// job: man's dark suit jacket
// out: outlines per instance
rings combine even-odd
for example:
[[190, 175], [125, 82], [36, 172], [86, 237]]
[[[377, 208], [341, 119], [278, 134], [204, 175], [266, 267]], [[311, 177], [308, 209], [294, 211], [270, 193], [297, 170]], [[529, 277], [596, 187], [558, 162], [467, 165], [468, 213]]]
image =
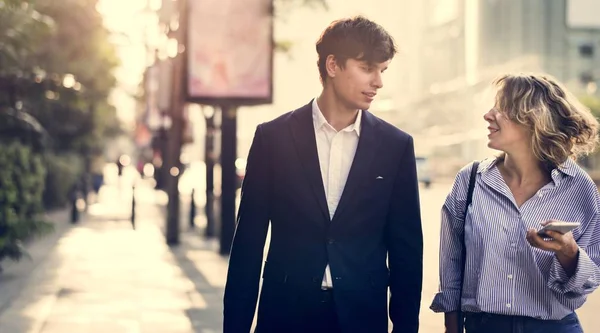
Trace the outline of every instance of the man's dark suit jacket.
[[303, 296], [319, 290], [326, 266], [329, 262], [333, 283], [334, 301], [342, 332], [388, 333], [388, 284], [391, 292], [389, 314], [394, 326], [393, 332], [417, 333], [422, 284], [422, 261], [423, 245], [415, 157], [412, 137], [366, 111], [362, 113], [361, 131], [356, 153], [340, 202], [332, 219], [329, 215], [318, 159], [311, 103], [305, 106], [258, 126], [249, 154], [236, 230], [230, 258], [224, 301], [224, 333], [246, 333], [250, 331], [256, 307], [265, 241], [270, 220], [271, 237], [267, 259], [262, 274], [263, 281], [258, 310], [257, 332], [278, 333], [302, 331], [302, 314], [309, 305], [301, 300]]

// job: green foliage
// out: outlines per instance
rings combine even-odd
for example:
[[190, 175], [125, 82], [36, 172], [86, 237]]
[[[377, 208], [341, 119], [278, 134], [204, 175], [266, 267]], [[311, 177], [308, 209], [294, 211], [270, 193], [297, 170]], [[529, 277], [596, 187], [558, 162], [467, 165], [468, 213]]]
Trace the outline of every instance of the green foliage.
[[[83, 154], [100, 149], [109, 137], [119, 133], [120, 128], [114, 107], [108, 103], [108, 97], [116, 82], [113, 71], [119, 63], [115, 47], [109, 42], [109, 33], [104, 27], [101, 15], [96, 10], [97, 0], [0, 0], [0, 85], [0, 104], [15, 108], [17, 102], [21, 103], [26, 111], [38, 120], [50, 136], [58, 152], [75, 151]], [[71, 74], [79, 84], [75, 87], [63, 87], [63, 78]]]
[[45, 147], [47, 141], [47, 136], [44, 130], [36, 119], [26, 112], [14, 110], [14, 109], [0, 107], [0, 142], [6, 141], [7, 142], [17, 141], [27, 146], [32, 148], [34, 152], [41, 152]]
[[42, 204], [42, 194], [44, 187], [45, 170], [43, 165], [41, 156], [33, 153], [31, 149], [16, 142], [0, 145], [0, 259], [7, 258], [18, 261], [26, 252], [23, 247], [24, 243], [34, 237], [44, 235], [52, 230], [53, 225], [38, 219], [43, 209]]
[[97, 0], [36, 0], [36, 7], [42, 14], [51, 18], [55, 23], [54, 33], [40, 45], [37, 54], [37, 62], [47, 73], [72, 74], [84, 87], [83, 96], [97, 100], [105, 99], [117, 82], [112, 72], [119, 64], [115, 48], [109, 41], [109, 32], [104, 28], [102, 18], [96, 9]]
[[45, 157], [45, 162], [47, 173], [45, 184], [45, 189], [43, 193], [43, 203], [45, 208], [48, 209], [63, 207], [68, 203], [71, 190], [82, 174], [83, 168], [83, 163], [81, 158], [76, 155], [72, 154], [57, 155], [48, 153]]
[[579, 98], [582, 103], [590, 109], [592, 113], [596, 118], [600, 119], [600, 98], [596, 96], [590, 95], [586, 95]]
[[32, 56], [36, 50], [36, 46], [49, 36], [53, 26], [53, 22], [50, 18], [39, 13], [30, 2], [17, 0], [0, 0], [0, 30], [2, 33], [0, 36], [0, 75], [5, 75], [9, 74], [22, 75], [33, 70], [32, 62]]

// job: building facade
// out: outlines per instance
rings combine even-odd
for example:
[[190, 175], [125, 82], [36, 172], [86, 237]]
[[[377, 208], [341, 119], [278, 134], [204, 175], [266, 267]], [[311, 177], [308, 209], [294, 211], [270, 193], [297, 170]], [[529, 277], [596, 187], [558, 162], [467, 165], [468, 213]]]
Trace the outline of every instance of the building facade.
[[[428, 0], [416, 4], [405, 0], [406, 11], [400, 15], [412, 37], [405, 36], [410, 45], [410, 58], [417, 60], [404, 66], [401, 75], [405, 77], [398, 99], [405, 101], [398, 110], [397, 125], [415, 134], [418, 151], [434, 160], [445, 161], [444, 166], [436, 165], [437, 173], [451, 174], [470, 160], [486, 157], [493, 153], [486, 146], [486, 124], [481, 117], [491, 106], [493, 94], [490, 88], [491, 81], [500, 74], [510, 72], [541, 72], [550, 74], [566, 84], [576, 94], [599, 94], [597, 87], [600, 82], [600, 16], [585, 18], [588, 13], [598, 7], [596, 13], [600, 12], [600, 2], [557, 0]], [[421, 22], [415, 23], [415, 18], [422, 18]]]

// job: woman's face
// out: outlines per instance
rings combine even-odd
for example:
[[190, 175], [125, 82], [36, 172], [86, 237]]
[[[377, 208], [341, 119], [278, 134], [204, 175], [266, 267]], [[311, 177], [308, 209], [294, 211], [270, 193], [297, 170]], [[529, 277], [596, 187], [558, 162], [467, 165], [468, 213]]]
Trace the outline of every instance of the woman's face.
[[525, 149], [529, 149], [531, 142], [531, 136], [530, 132], [526, 127], [511, 120], [506, 115], [495, 107], [484, 114], [484, 120], [488, 122], [489, 126], [488, 127], [489, 132], [488, 137], [488, 147], [497, 150], [509, 153]]

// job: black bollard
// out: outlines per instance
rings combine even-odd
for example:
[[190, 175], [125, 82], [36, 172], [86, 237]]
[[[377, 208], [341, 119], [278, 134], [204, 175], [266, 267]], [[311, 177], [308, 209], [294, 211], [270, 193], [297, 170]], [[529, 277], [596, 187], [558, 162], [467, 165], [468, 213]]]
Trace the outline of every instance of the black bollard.
[[132, 185], [132, 204], [131, 215], [131, 219], [132, 229], [135, 230], [135, 210], [136, 206], [135, 193], [135, 185]]
[[74, 224], [78, 222], [79, 222], [79, 216], [80, 218], [79, 210], [77, 206], [79, 195], [79, 190], [78, 185], [77, 183], [73, 185], [69, 194], [70, 198], [71, 208], [71, 223]]
[[196, 212], [195, 195], [195, 189], [192, 189], [191, 195], [190, 214], [190, 228], [193, 229], [195, 228], [195, 220]]
[[79, 210], [77, 206], [77, 202], [78, 200], [77, 195], [72, 195], [71, 206], [71, 223], [74, 224], [78, 222], [79, 222]]

